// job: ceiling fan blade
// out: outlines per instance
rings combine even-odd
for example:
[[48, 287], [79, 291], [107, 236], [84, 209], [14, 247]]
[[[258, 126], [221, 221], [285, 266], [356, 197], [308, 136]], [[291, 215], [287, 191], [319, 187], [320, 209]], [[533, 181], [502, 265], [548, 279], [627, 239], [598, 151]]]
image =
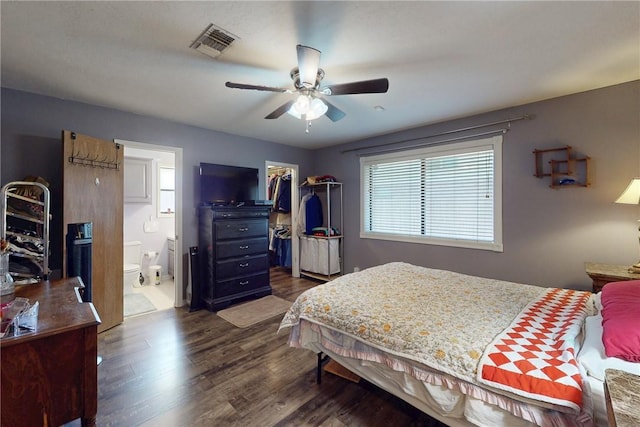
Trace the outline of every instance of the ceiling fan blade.
[[266, 119], [274, 119], [278, 118], [288, 111], [294, 103], [296, 101], [292, 100], [284, 104], [279, 107], [271, 113], [264, 118]]
[[345, 117], [346, 113], [334, 106], [334, 105], [323, 99], [322, 101], [326, 104], [328, 108], [325, 114], [328, 118], [334, 122], [336, 122], [340, 120]]
[[282, 93], [291, 92], [289, 89], [272, 87], [255, 85], [251, 85], [231, 82], [226, 82], [225, 85], [226, 87], [240, 89], [246, 89], [262, 91], [266, 91]]
[[307, 46], [297, 45], [297, 50], [298, 64], [300, 84], [305, 87], [310, 88], [315, 88], [320, 61], [321, 52], [318, 50]]
[[320, 89], [321, 94], [333, 96], [338, 95], [373, 93], [387, 93], [389, 86], [389, 82], [387, 78], [380, 78], [371, 80], [354, 82], [327, 86]]

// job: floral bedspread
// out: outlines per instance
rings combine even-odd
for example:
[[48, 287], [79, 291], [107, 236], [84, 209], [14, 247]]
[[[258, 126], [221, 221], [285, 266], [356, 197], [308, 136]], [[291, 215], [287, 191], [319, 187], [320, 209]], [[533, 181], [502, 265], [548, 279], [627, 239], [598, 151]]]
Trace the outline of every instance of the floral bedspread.
[[280, 329], [295, 326], [302, 318], [338, 330], [386, 352], [419, 362], [463, 380], [476, 383], [478, 363], [485, 349], [513, 320], [530, 302], [542, 296], [547, 288], [489, 279], [415, 266], [407, 263], [394, 262], [343, 276], [301, 294], [281, 322]]

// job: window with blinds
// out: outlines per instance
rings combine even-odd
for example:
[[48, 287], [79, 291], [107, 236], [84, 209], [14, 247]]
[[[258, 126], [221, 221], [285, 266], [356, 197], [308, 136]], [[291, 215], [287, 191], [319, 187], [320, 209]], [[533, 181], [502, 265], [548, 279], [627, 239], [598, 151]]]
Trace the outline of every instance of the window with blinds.
[[361, 237], [475, 248], [502, 251], [501, 212], [501, 158], [502, 136], [483, 139], [361, 158], [362, 214]]

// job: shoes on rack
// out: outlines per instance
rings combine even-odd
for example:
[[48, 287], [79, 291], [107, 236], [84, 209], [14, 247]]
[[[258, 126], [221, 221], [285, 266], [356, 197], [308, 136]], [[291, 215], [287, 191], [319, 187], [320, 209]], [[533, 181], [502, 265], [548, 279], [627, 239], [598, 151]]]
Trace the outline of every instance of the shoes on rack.
[[10, 273], [19, 275], [23, 277], [26, 276], [34, 276], [41, 277], [43, 274], [42, 266], [33, 260], [29, 258], [19, 257], [11, 257], [9, 264], [9, 269]]
[[44, 211], [43, 206], [22, 200], [16, 199], [9, 199], [7, 205], [7, 210], [12, 213], [29, 217], [37, 220], [42, 221], [44, 217]]
[[16, 226], [12, 224], [7, 224], [6, 227], [7, 227], [7, 231], [26, 236], [30, 236], [33, 237], [38, 238], [38, 233], [34, 230]]
[[34, 253], [40, 255], [44, 252], [44, 246], [41, 241], [33, 240], [17, 235], [9, 235], [8, 239], [10, 246], [10, 250], [12, 245], [17, 248], [27, 251], [27, 253]]
[[[44, 209], [42, 205], [15, 198], [8, 198], [7, 203], [7, 211], [20, 215], [24, 215], [39, 220], [44, 220]], [[40, 201], [44, 191], [41, 187], [33, 185], [18, 185], [13, 191], [14, 194], [31, 199], [35, 201]], [[26, 176], [22, 181], [38, 183], [48, 188], [49, 184], [44, 178], [37, 176]]]
[[[42, 196], [43, 190], [37, 186], [32, 185], [28, 186], [20, 186], [15, 190], [15, 194], [26, 197], [36, 200], [40, 200]], [[33, 182], [41, 184], [45, 186], [45, 187], [49, 187], [49, 184], [43, 177], [30, 175], [23, 178], [22, 181], [27, 182]]]
[[41, 253], [39, 253], [16, 245], [12, 243], [9, 243], [9, 251], [15, 253], [31, 256], [36, 257], [41, 257], [44, 255]]

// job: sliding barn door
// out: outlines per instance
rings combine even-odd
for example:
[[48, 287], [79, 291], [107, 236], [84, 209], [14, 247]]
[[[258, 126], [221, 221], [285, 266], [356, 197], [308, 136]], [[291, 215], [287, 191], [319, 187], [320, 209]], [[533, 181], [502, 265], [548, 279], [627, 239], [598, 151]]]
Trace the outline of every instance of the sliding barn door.
[[[111, 141], [103, 140], [63, 130], [63, 143], [64, 147], [63, 164], [63, 234], [67, 235], [67, 224], [76, 223], [93, 222], [92, 260], [92, 301], [102, 321], [98, 329], [98, 333], [123, 322], [123, 147]], [[65, 238], [64, 271], [66, 277], [67, 267], [67, 249]]]

